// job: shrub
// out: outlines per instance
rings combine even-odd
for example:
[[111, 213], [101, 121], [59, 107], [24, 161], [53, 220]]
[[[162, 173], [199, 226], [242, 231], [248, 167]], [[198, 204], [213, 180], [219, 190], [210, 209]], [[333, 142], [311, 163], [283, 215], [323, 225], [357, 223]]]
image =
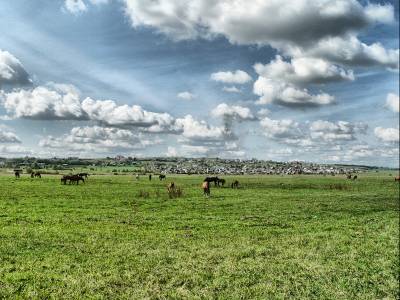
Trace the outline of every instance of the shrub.
[[149, 192], [141, 190], [140, 189], [137, 196], [140, 198], [149, 198], [150, 196]]

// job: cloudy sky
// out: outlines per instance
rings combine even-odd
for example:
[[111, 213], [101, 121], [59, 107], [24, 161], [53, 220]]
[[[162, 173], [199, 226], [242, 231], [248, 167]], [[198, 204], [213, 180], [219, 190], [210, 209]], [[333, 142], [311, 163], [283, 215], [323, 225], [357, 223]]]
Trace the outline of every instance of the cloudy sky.
[[0, 2], [0, 156], [11, 157], [30, 155], [45, 157], [58, 156], [100, 157], [117, 155], [252, 158], [279, 160], [299, 160], [329, 163], [352, 163], [398, 167], [399, 145], [399, 1], [313, 0], [92, 0], [14, 0]]

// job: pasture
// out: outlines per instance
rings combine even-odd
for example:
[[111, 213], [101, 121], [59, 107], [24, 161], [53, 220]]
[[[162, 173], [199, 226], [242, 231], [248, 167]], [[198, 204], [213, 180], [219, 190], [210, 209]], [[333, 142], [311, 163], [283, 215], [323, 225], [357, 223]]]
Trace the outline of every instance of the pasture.
[[[201, 183], [204, 176], [168, 176], [162, 183], [155, 176], [150, 183], [144, 175], [138, 181], [131, 175], [122, 176], [104, 175], [90, 176], [86, 183], [77, 185], [60, 185], [60, 176], [43, 175], [41, 179], [30, 178], [25, 174], [17, 181], [11, 174], [0, 176], [0, 298], [53, 299], [279, 299], [287, 298], [306, 299], [395, 299], [399, 297], [399, 183], [394, 182], [394, 177], [381, 173], [359, 174], [357, 181], [350, 181], [341, 176], [262, 176], [225, 176], [227, 188], [216, 188], [211, 184], [211, 198], [202, 197]], [[183, 191], [183, 197], [169, 200], [165, 185], [173, 180]], [[239, 180], [242, 188], [232, 189], [228, 187], [234, 178]]]

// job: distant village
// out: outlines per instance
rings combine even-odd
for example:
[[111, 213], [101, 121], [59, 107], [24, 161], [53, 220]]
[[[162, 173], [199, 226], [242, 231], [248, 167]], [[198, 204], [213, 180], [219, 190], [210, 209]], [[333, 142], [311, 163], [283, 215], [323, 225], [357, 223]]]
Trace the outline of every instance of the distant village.
[[149, 173], [158, 174], [210, 174], [233, 175], [259, 174], [270, 175], [285, 175], [308, 174], [333, 175], [364, 172], [371, 170], [377, 170], [380, 168], [368, 166], [328, 164], [321, 164], [302, 162], [297, 161], [287, 162], [266, 161], [255, 159], [246, 160], [236, 159], [204, 158], [169, 158], [163, 157], [145, 158], [125, 157], [120, 155], [112, 158], [110, 157], [99, 159], [83, 159], [75, 157], [42, 159], [33, 157], [16, 158], [12, 159], [8, 158], [0, 158], [0, 168], [27, 170], [31, 171], [37, 169], [53, 171], [70, 170], [77, 168], [83, 168], [89, 171], [97, 171], [98, 167], [114, 173], [129, 172], [140, 174], [145, 174]]

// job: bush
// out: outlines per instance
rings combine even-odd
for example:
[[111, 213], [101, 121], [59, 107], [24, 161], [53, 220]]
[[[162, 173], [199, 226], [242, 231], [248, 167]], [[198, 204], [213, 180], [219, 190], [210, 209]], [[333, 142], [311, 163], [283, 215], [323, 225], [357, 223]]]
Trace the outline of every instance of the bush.
[[137, 196], [140, 198], [149, 198], [150, 196], [149, 192], [141, 190], [140, 189]]

